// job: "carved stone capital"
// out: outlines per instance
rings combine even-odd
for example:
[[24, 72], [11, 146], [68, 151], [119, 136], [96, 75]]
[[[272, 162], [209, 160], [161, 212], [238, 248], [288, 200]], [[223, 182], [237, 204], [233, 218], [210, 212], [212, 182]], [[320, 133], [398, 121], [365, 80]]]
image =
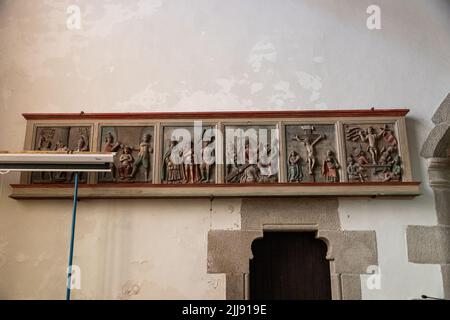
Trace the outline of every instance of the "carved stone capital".
[[450, 158], [429, 158], [428, 161], [428, 170], [430, 186], [434, 189], [450, 189]]

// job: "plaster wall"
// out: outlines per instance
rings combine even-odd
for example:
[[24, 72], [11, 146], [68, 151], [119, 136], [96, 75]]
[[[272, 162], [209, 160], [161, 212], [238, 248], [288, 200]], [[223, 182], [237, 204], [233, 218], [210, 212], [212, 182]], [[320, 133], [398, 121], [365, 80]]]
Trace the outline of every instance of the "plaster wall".
[[[95, 112], [338, 109], [379, 107], [406, 107], [412, 109], [407, 122], [414, 179], [423, 181], [422, 196], [412, 200], [383, 200], [339, 199], [340, 225], [345, 230], [375, 230], [382, 288], [370, 291], [362, 278], [362, 297], [366, 299], [393, 298], [417, 298], [422, 294], [443, 297], [441, 270], [439, 266], [409, 263], [407, 258], [406, 225], [435, 225], [437, 221], [431, 189], [427, 187], [426, 163], [419, 155], [419, 149], [432, 127], [431, 115], [448, 92], [450, 81], [450, 2], [446, 0], [375, 1], [381, 8], [382, 30], [369, 30], [366, 26], [367, 8], [373, 1], [362, 0], [240, 1], [196, 0], [190, 1], [168, 0], [54, 1], [0, 0], [0, 150], [21, 150], [26, 127], [21, 112]], [[225, 275], [207, 273], [207, 234], [210, 229], [239, 230], [241, 200], [205, 200], [90, 200], [80, 202], [74, 259], [82, 270], [82, 289], [74, 291], [73, 298], [142, 298], [225, 298]], [[0, 176], [0, 299], [21, 298], [64, 299], [71, 205], [70, 201], [17, 201], [8, 198], [9, 184], [18, 182], [18, 174]], [[73, 31], [66, 26], [68, 5], [78, 5], [81, 13], [81, 29]]]

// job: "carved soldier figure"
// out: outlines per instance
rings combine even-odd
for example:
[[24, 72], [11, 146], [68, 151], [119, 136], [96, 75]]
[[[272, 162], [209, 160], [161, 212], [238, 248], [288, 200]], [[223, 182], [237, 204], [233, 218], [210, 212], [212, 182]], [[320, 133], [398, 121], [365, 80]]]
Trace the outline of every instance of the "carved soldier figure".
[[227, 165], [227, 182], [235, 183], [240, 181], [240, 176], [241, 172], [237, 163], [237, 155], [235, 154], [233, 159], [233, 163]]
[[119, 160], [120, 163], [118, 167], [118, 171], [120, 179], [122, 180], [126, 178], [129, 178], [132, 172], [133, 167], [132, 165], [134, 161], [132, 154], [132, 150], [129, 146], [125, 146], [123, 149], [123, 153], [120, 155]]
[[[169, 147], [166, 151], [163, 156], [163, 166], [161, 174], [161, 181], [164, 181], [168, 183], [180, 183], [183, 179], [182, 168], [182, 164], [177, 162], [174, 158], [172, 152], [179, 142], [173, 139], [170, 142]], [[179, 154], [180, 158], [182, 155], [182, 151], [180, 151]]]
[[400, 156], [396, 156], [393, 161], [391, 169], [391, 171], [386, 171], [384, 177], [383, 182], [387, 182], [393, 180], [401, 180], [401, 171], [402, 173], [401, 164], [401, 160]]
[[201, 160], [200, 170], [201, 174], [201, 182], [209, 182], [210, 178], [210, 170], [214, 163], [211, 163], [208, 158], [210, 156], [215, 156], [212, 154], [208, 154], [210, 144], [214, 142], [214, 137], [210, 138], [202, 141]]
[[349, 157], [347, 160], [348, 165], [347, 168], [347, 172], [349, 180], [359, 180], [360, 182], [364, 182], [365, 180], [364, 175], [363, 175], [361, 166], [352, 158], [354, 157]]
[[392, 146], [388, 146], [390, 147], [383, 147], [383, 149], [381, 151], [381, 155], [379, 159], [379, 164], [382, 165], [386, 165], [390, 164], [393, 160], [392, 158], [392, 154], [394, 150], [394, 147]]
[[323, 163], [322, 170], [322, 174], [325, 178], [327, 182], [337, 182], [338, 180], [338, 169], [340, 168], [339, 164], [334, 156], [334, 153], [330, 150], [327, 151], [327, 156], [324, 161]]
[[370, 152], [370, 153], [372, 157], [372, 161], [373, 165], [377, 165], [378, 155], [377, 140], [383, 135], [384, 131], [382, 131], [378, 134], [376, 133], [374, 128], [373, 127], [369, 127], [365, 135], [363, 130], [359, 131], [359, 135], [361, 139], [362, 142], [368, 142], [368, 146], [367, 151]]
[[288, 181], [291, 182], [299, 182], [303, 179], [303, 175], [301, 167], [301, 158], [299, 154], [295, 151], [291, 151], [288, 157]]
[[363, 150], [359, 150], [359, 152], [357, 158], [357, 163], [361, 166], [368, 165], [369, 163], [369, 161], [365, 155], [365, 152]]
[[139, 151], [137, 159], [134, 163], [132, 172], [130, 176], [133, 179], [138, 170], [141, 166], [144, 168], [145, 178], [145, 182], [149, 181], [150, 171], [150, 160], [153, 149], [151, 145], [151, 134], [146, 133], [143, 136], [138, 148], [133, 150]]
[[245, 164], [243, 171], [242, 170], [242, 175], [240, 179], [240, 183], [255, 183], [259, 181], [259, 174], [256, 165], [252, 164], [247, 164], [246, 166]]
[[382, 128], [381, 129], [381, 133], [383, 137], [386, 142], [393, 146], [396, 146], [397, 144], [397, 140], [394, 134], [387, 124]]
[[190, 147], [186, 149], [184, 153], [183, 152], [184, 167], [183, 165], [184, 171], [184, 182], [187, 183], [194, 183], [198, 182], [201, 178], [200, 177], [200, 169], [199, 162], [200, 162], [196, 155], [194, 151], [194, 145], [191, 141]]

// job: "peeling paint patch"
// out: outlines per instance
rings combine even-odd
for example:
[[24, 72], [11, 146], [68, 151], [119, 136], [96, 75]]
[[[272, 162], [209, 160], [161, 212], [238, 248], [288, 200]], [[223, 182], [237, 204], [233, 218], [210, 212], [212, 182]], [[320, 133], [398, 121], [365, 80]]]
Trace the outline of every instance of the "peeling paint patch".
[[328, 108], [327, 104], [323, 103], [317, 103], [316, 105], [315, 103], [315, 108], [320, 110], [324, 110], [328, 109]]
[[15, 257], [15, 261], [21, 263], [21, 262], [25, 262], [26, 261], [28, 257], [25, 254], [21, 253], [17, 253]]
[[265, 41], [261, 41], [256, 43], [252, 49], [249, 56], [248, 61], [254, 72], [259, 72], [262, 67], [264, 62], [276, 63], [277, 57], [277, 53], [275, 47], [272, 43]]
[[296, 73], [296, 74], [298, 81], [298, 82], [302, 88], [306, 90], [311, 92], [309, 100], [312, 102], [319, 100], [320, 96], [320, 91], [322, 88], [322, 81], [321, 77], [312, 75], [302, 71], [300, 71]]
[[168, 94], [164, 92], [158, 92], [153, 88], [157, 85], [153, 83], [148, 85], [145, 89], [131, 96], [129, 100], [120, 102], [116, 105], [122, 110], [124, 108], [129, 108], [130, 106], [142, 108], [146, 109], [165, 106], [168, 98]]
[[[145, 18], [154, 14], [162, 7], [162, 0], [142, 0], [134, 3], [124, 5], [120, 3], [111, 3], [103, 4], [102, 8], [98, 7], [99, 3], [91, 2], [86, 7], [84, 14], [83, 25], [86, 26], [86, 30], [83, 29], [83, 35], [92, 36], [98, 36], [102, 37], [110, 35], [115, 24], [129, 21], [133, 19]], [[97, 18], [98, 12], [103, 12], [102, 18]]]
[[264, 88], [264, 85], [263, 84], [259, 82], [254, 82], [256, 83], [252, 83], [251, 88], [250, 88], [252, 96], [254, 94], [255, 94], [260, 91]]
[[122, 286], [121, 296], [120, 294], [119, 299], [124, 300], [128, 299], [139, 294], [141, 287], [142, 286], [138, 283], [135, 283], [129, 280]]
[[248, 106], [252, 104], [252, 100], [246, 99], [240, 100], [237, 95], [226, 92], [220, 91], [215, 93], [211, 93], [200, 90], [192, 93], [182, 92], [182, 97], [175, 106], [174, 109], [177, 110], [188, 108], [207, 108], [211, 111], [216, 110], [222, 110], [231, 106], [240, 107], [244, 107]]
[[280, 81], [273, 85], [274, 91], [275, 89], [275, 94], [272, 95], [270, 102], [274, 104], [279, 107], [283, 106], [288, 101], [295, 98], [297, 96], [291, 91], [290, 87], [290, 83], [286, 81]]
[[216, 82], [220, 87], [222, 92], [229, 93], [234, 86], [235, 84], [235, 80], [233, 79], [220, 78], [222, 79], [217, 79]]

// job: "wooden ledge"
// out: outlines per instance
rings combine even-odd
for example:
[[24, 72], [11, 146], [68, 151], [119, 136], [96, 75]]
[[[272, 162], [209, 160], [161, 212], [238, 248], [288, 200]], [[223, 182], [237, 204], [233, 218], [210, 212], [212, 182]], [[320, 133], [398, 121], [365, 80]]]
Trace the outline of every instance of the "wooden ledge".
[[[313, 197], [317, 196], [324, 197], [336, 196], [343, 197], [414, 197], [420, 195], [420, 182], [389, 182], [387, 183], [307, 183], [293, 184], [287, 183], [265, 184], [241, 184], [237, 185], [227, 184], [218, 184], [180, 185], [129, 183], [105, 184], [81, 184], [78, 192], [79, 198], [103, 199], [122, 198], [179, 198], [244, 197]], [[71, 198], [73, 194], [73, 185], [69, 184], [11, 184], [12, 192], [10, 197], [16, 199], [34, 199]]]
[[373, 109], [333, 110], [303, 110], [281, 111], [230, 111], [208, 112], [157, 112], [135, 113], [86, 113], [82, 112], [78, 113], [23, 113], [22, 116], [28, 120], [75, 120], [88, 119], [99, 120], [116, 119], [125, 120], [148, 119], [156, 120], [161, 119], [231, 119], [235, 118], [250, 119], [298, 118], [335, 117], [404, 117], [409, 111], [409, 109]]

